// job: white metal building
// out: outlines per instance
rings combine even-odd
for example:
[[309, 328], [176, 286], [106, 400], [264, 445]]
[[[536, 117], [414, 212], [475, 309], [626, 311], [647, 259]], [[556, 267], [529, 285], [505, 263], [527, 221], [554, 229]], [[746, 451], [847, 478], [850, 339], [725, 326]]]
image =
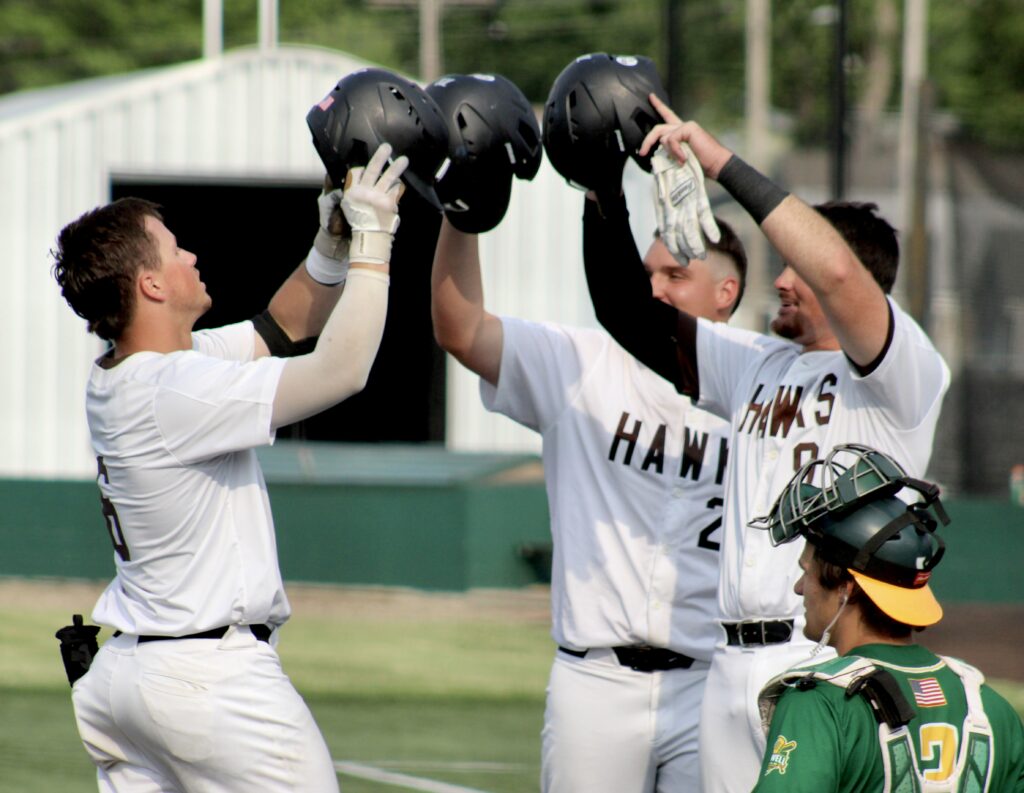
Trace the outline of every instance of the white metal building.
[[[207, 177], [240, 180], [305, 179], [318, 184], [323, 172], [305, 126], [305, 114], [344, 74], [366, 65], [345, 54], [315, 48], [283, 46], [240, 50], [185, 64], [0, 97], [0, 260], [3, 270], [0, 311], [10, 332], [0, 397], [0, 478], [78, 478], [96, 475], [84, 415], [84, 386], [91, 362], [104, 348], [65, 304], [52, 277], [49, 253], [60, 227], [83, 212], [110, 200], [113, 180], [128, 177]], [[571, 188], [545, 163], [532, 183], [516, 182], [506, 221], [481, 239], [488, 308], [524, 317], [591, 325], [595, 322], [582, 275], [581, 230], [582, 194]], [[505, 419], [489, 415], [481, 408], [475, 379], [451, 360], [448, 369], [447, 442], [454, 449], [537, 450], [538, 438]], [[629, 170], [628, 191], [648, 189], [642, 173]], [[650, 229], [649, 218], [633, 221]]]

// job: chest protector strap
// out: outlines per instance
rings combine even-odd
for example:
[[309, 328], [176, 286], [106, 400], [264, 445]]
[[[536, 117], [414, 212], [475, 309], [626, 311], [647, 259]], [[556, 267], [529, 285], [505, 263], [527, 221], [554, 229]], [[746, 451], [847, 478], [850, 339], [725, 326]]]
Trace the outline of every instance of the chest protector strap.
[[911, 736], [907, 726], [916, 714], [891, 673], [867, 659], [850, 656], [831, 660], [814, 667], [790, 670], [770, 680], [759, 694], [759, 707], [763, 730], [767, 735], [778, 700], [789, 688], [806, 689], [823, 682], [843, 688], [847, 697], [861, 695], [866, 699], [879, 723], [879, 739], [884, 771], [884, 786], [881, 793], [988, 793], [991, 778], [993, 746], [991, 727], [982, 705], [980, 688], [985, 679], [979, 670], [956, 659], [941, 657], [947, 666], [959, 677], [964, 688], [967, 704], [967, 713], [954, 772], [945, 780], [930, 780], [921, 772]]

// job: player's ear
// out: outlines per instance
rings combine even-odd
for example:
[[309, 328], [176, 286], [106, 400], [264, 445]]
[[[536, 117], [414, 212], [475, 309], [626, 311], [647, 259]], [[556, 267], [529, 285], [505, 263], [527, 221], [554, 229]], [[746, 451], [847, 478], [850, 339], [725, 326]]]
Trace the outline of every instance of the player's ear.
[[739, 279], [734, 275], [727, 275], [718, 282], [716, 293], [718, 309], [728, 316], [731, 312], [734, 304], [739, 294]]
[[159, 271], [154, 269], [144, 268], [140, 268], [136, 281], [137, 290], [140, 298], [144, 298], [158, 302], [162, 302], [166, 297]]

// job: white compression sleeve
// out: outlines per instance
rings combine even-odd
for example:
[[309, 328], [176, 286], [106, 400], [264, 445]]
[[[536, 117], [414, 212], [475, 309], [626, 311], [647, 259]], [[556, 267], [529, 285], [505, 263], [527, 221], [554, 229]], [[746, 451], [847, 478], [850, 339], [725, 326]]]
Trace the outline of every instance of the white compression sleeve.
[[287, 359], [274, 399], [272, 425], [276, 428], [304, 419], [338, 403], [360, 391], [364, 387], [382, 338], [388, 303], [389, 276], [377, 271], [357, 267], [350, 270], [344, 290], [321, 333], [315, 349], [309, 354]]

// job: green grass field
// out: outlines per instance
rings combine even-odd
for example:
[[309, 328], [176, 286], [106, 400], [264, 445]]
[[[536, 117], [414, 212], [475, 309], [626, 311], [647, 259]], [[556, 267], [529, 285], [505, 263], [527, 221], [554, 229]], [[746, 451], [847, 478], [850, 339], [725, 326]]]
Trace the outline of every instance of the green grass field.
[[[367, 766], [418, 780], [433, 780], [489, 793], [517, 793], [537, 790], [544, 690], [553, 647], [548, 632], [544, 593], [487, 593], [465, 596], [289, 587], [295, 613], [282, 636], [280, 649], [286, 670], [309, 703], [335, 757], [347, 769]], [[96, 790], [92, 768], [78, 740], [54, 631], [68, 622], [72, 611], [89, 612], [97, 589], [94, 585], [0, 581], [0, 776], [0, 793], [83, 793]], [[341, 786], [348, 793], [386, 793], [403, 787], [341, 773]], [[1024, 685], [995, 682], [996, 687], [1024, 713]]]
[[[280, 648], [284, 666], [312, 709], [336, 761], [493, 793], [537, 790], [544, 690], [552, 651], [543, 592], [527, 595], [522, 609], [510, 601], [524, 598], [516, 593], [491, 593], [478, 597], [289, 587], [295, 614], [282, 633]], [[69, 622], [73, 610], [88, 614], [99, 588], [91, 586], [0, 581], [0, 763], [0, 793], [84, 793], [97, 790], [93, 770], [79, 741], [54, 631]], [[341, 773], [340, 782], [346, 793], [381, 793], [404, 788]]]

